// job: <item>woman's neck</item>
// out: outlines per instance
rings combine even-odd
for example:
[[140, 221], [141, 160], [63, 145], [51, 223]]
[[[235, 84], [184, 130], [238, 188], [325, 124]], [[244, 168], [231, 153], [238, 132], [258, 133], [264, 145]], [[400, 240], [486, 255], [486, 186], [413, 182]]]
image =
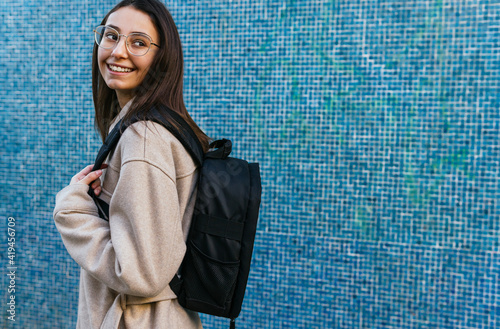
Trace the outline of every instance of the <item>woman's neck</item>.
[[119, 105], [122, 110], [123, 108], [134, 96], [133, 92], [128, 90], [116, 90], [116, 94]]

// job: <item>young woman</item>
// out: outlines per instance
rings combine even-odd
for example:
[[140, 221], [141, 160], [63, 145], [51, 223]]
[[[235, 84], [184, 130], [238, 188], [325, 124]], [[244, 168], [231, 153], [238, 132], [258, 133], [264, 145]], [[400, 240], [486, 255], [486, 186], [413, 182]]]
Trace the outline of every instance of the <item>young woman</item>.
[[[92, 164], [86, 167], [72, 178], [70, 184], [57, 194], [54, 219], [65, 246], [71, 256], [81, 267], [77, 328], [201, 328], [201, 323], [197, 313], [187, 310], [180, 306], [169, 285], [183, 258], [186, 248], [185, 243], [195, 200], [197, 169], [189, 154], [177, 139], [161, 125], [146, 120], [152, 107], [167, 106], [182, 116], [196, 133], [205, 151], [208, 147], [208, 138], [188, 115], [183, 100], [183, 59], [180, 39], [173, 19], [163, 4], [156, 0], [124, 0], [112, 9], [94, 31], [96, 43], [93, 54], [93, 93], [95, 108], [96, 126], [103, 139], [119, 120], [145, 119], [133, 124], [124, 131], [114, 152], [108, 159], [106, 169], [91, 172]], [[95, 203], [88, 193], [89, 185], [99, 197], [110, 205], [109, 222], [100, 218]]]

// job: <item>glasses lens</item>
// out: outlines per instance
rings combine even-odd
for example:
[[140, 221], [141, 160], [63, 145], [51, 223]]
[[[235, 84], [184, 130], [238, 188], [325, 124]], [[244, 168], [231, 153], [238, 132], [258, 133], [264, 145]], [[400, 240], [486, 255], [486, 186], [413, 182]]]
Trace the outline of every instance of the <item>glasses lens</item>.
[[132, 33], [128, 36], [127, 41], [127, 46], [128, 48], [130, 53], [134, 55], [139, 56], [145, 55], [148, 51], [151, 45], [151, 41], [148, 36], [140, 33]]
[[95, 29], [95, 39], [97, 44], [101, 47], [107, 49], [113, 48], [116, 44], [118, 40], [119, 36], [118, 32], [112, 28], [104, 26], [100, 26]]

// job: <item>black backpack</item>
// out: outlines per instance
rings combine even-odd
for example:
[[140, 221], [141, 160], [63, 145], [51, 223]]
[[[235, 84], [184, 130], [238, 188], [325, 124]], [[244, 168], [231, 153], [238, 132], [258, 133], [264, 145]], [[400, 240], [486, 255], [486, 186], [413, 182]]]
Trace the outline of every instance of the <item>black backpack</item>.
[[[197, 196], [191, 225], [187, 241], [187, 250], [181, 266], [177, 274], [170, 283], [170, 287], [177, 296], [180, 304], [187, 309], [231, 319], [230, 328], [235, 328], [235, 319], [240, 314], [249, 273], [261, 197], [261, 181], [258, 163], [249, 163], [244, 160], [228, 157], [232, 149], [231, 141], [224, 139], [210, 143], [211, 150], [204, 154], [200, 143], [193, 131], [181, 116], [168, 108], [164, 108], [161, 115], [157, 109], [153, 108], [148, 119], [164, 126], [179, 140], [190, 154], [194, 162], [200, 166]], [[107, 137], [97, 156], [93, 170], [100, 168], [107, 156], [115, 147], [124, 130], [136, 120], [126, 125], [119, 121]], [[95, 196], [91, 187], [89, 192], [98, 207], [100, 217], [108, 221], [109, 205]], [[166, 120], [163, 115], [168, 115], [171, 120]]]

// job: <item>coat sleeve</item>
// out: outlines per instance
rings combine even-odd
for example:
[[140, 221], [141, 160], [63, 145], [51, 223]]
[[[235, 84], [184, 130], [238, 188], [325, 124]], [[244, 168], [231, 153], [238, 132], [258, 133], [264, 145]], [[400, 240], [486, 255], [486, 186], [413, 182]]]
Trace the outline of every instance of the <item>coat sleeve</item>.
[[153, 164], [143, 160], [131, 160], [121, 165], [120, 176], [110, 202], [110, 218], [109, 222], [99, 218], [97, 209], [91, 197], [87, 194], [88, 186], [83, 184], [69, 185], [57, 194], [54, 212], [54, 219], [65, 246], [72, 258], [87, 272], [117, 292], [135, 296], [150, 297], [157, 295], [166, 287], [180, 265], [185, 251], [178, 197], [175, 182], [162, 170]]

